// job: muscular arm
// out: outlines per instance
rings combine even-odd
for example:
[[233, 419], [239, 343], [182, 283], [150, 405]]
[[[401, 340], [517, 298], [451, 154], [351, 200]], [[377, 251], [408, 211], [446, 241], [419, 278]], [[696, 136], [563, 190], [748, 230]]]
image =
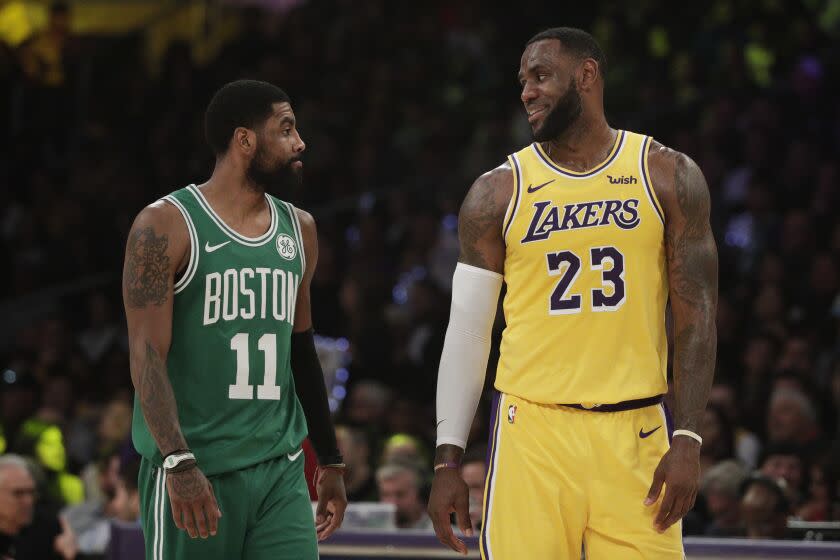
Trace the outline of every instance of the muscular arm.
[[716, 339], [715, 320], [718, 286], [718, 265], [717, 252], [709, 221], [710, 209], [710, 196], [704, 176], [697, 165], [687, 156], [654, 143], [648, 156], [653, 183], [665, 213], [665, 243], [668, 266], [670, 299], [674, 324], [674, 371], [676, 404], [675, 419], [676, 428], [697, 432], [700, 419], [707, 402], [714, 372], [716, 353]]
[[136, 219], [128, 236], [123, 275], [123, 295], [128, 327], [131, 376], [146, 423], [162, 455], [187, 447], [179, 423], [175, 399], [166, 368], [166, 360], [171, 341], [173, 294], [173, 278], [188, 253], [189, 243], [185, 224], [175, 208], [166, 203], [158, 202], [144, 209]]
[[[505, 214], [513, 192], [513, 174], [509, 165], [505, 164], [479, 177], [470, 188], [462, 204], [459, 214], [458, 228], [460, 247], [459, 262], [501, 274], [504, 269], [505, 246], [502, 234], [502, 227]], [[457, 445], [443, 444], [436, 448], [435, 464], [455, 462], [460, 463], [464, 450]]]
[[462, 204], [459, 214], [458, 226], [460, 249], [459, 262], [485, 269], [502, 274], [504, 266], [505, 246], [502, 234], [502, 223], [513, 192], [513, 175], [510, 167], [507, 163], [478, 178], [471, 187]]

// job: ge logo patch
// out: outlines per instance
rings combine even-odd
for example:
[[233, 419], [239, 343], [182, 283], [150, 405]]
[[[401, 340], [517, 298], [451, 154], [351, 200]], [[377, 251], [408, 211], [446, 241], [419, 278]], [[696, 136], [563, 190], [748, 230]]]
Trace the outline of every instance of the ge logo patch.
[[276, 245], [279, 255], [286, 260], [291, 260], [295, 258], [297, 249], [295, 242], [289, 235], [281, 234], [276, 239]]
[[509, 423], [514, 424], [517, 409], [517, 405], [513, 404], [509, 406], [508, 411], [508, 419]]

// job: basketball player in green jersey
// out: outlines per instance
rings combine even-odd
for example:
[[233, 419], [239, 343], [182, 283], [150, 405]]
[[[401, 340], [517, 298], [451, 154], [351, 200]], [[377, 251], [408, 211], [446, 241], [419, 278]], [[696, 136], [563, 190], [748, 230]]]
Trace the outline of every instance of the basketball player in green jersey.
[[[279, 192], [299, 180], [302, 164], [299, 157], [306, 147], [298, 133], [289, 99], [281, 89], [264, 82], [241, 80], [222, 87], [210, 102], [205, 117], [206, 137], [217, 158], [213, 174], [204, 185], [185, 187], [144, 208], [137, 217], [128, 237], [122, 287], [130, 340], [131, 374], [136, 393], [132, 432], [135, 445], [143, 458], [139, 480], [147, 560], [186, 558], [208, 560], [295, 558], [301, 560], [318, 558], [317, 541], [327, 537], [340, 526], [346, 505], [342, 459], [337, 449], [322, 373], [314, 348], [309, 290], [318, 255], [316, 229], [312, 216], [266, 193]], [[301, 442], [308, 434], [319, 456], [318, 504], [314, 520], [304, 474]]]

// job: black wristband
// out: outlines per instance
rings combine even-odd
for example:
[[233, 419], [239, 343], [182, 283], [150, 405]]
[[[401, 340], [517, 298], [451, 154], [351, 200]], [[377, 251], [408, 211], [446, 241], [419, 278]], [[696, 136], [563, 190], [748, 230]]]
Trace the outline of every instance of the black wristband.
[[309, 437], [321, 464], [333, 464], [342, 462], [337, 446], [334, 427], [332, 423], [322, 369], [315, 348], [313, 330], [309, 330], [292, 334], [290, 360], [297, 395], [306, 417], [309, 431]]

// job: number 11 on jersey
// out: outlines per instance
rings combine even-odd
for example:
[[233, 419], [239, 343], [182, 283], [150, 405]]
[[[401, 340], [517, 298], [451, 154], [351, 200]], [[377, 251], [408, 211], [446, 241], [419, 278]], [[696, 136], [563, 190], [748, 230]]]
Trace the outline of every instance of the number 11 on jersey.
[[[252, 400], [254, 396], [254, 386], [249, 384], [250, 362], [249, 355], [249, 333], [238, 333], [231, 339], [230, 348], [236, 352], [236, 383], [229, 386], [229, 399]], [[265, 333], [258, 339], [258, 349], [265, 354], [263, 383], [257, 387], [257, 400], [279, 400], [281, 395], [280, 387], [276, 383], [277, 366], [276, 333]]]

